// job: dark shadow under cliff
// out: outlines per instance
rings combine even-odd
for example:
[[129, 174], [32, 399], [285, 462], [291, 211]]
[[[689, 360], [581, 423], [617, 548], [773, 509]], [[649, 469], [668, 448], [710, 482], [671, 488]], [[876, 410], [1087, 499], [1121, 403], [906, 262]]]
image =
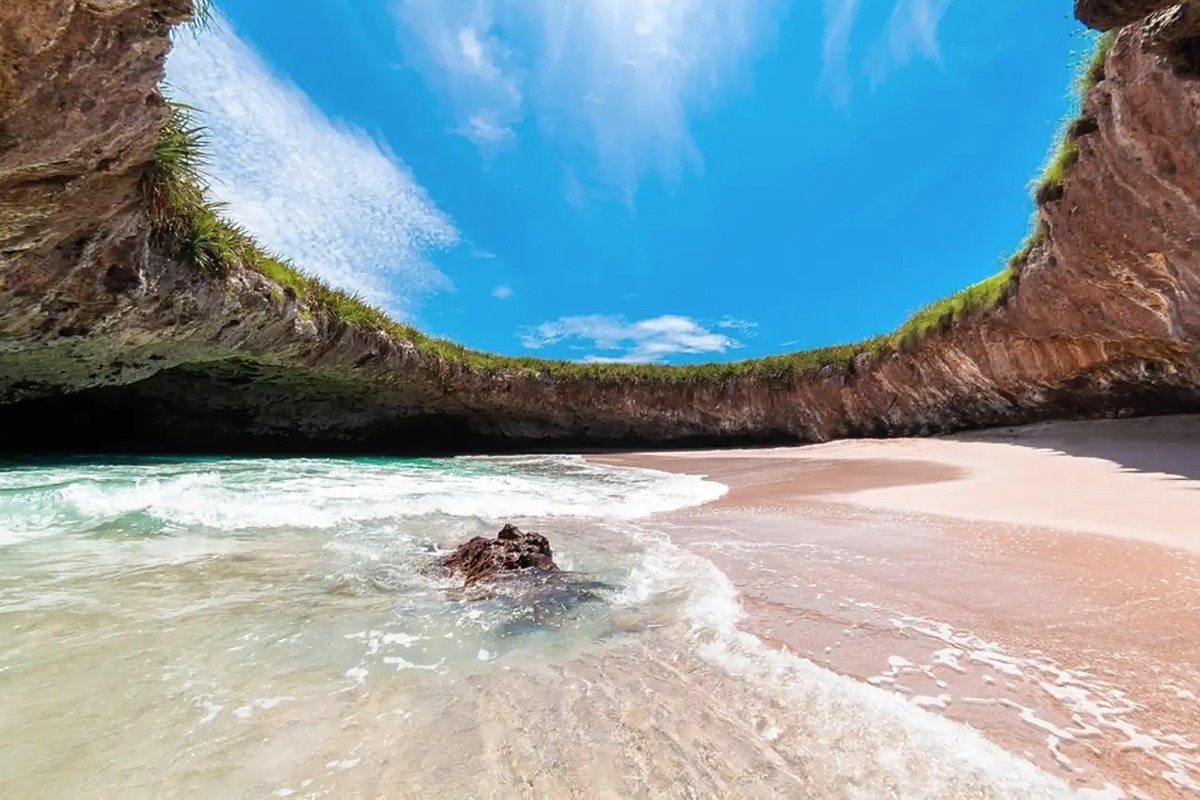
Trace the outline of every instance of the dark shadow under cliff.
[[[792, 445], [815, 441], [787, 431], [761, 428], [749, 432], [716, 434], [703, 432], [647, 433], [631, 427], [614, 427], [606, 432], [581, 430], [535, 418], [499, 429], [493, 417], [465, 407], [428, 413], [402, 413], [396, 405], [359, 385], [334, 379], [316, 380], [311, 371], [231, 359], [169, 368], [140, 381], [0, 405], [0, 454], [14, 457], [50, 453], [211, 454], [319, 454], [411, 456], [714, 447]], [[1200, 402], [1190, 386], [1141, 380], [1108, 382], [1101, 388], [1083, 376], [1046, 390], [1037, 408], [1018, 410], [1013, 417], [964, 416], [956, 425], [938, 423], [942, 432], [1023, 422], [1103, 416], [1115, 417], [1198, 412]], [[926, 422], [905, 419], [889, 425], [876, 418], [871, 424], [841, 431], [842, 437], [881, 437], [930, 433]]]
[[1178, 479], [1200, 480], [1200, 415], [1180, 420], [1181, 424], [1165, 431], [1155, 418], [1122, 421], [1118, 426], [1104, 421], [1075, 425], [1035, 426], [1012, 429], [996, 429], [968, 435], [969, 440], [1052, 450], [1067, 456], [1099, 459], [1112, 462], [1129, 471], [1168, 476]]
[[470, 411], [406, 414], [361, 387], [332, 380], [318, 381], [310, 371], [229, 360], [167, 369], [141, 381], [0, 404], [0, 454], [16, 458], [45, 453], [100, 454], [186, 454], [446, 456], [464, 454], [498, 454], [542, 451], [623, 450], [651, 447], [755, 446], [796, 443], [796, 437], [780, 433], [738, 436], [686, 435], [666, 440], [630, 433], [603, 438], [537, 424], [516, 435], [495, 430], [489, 417]]

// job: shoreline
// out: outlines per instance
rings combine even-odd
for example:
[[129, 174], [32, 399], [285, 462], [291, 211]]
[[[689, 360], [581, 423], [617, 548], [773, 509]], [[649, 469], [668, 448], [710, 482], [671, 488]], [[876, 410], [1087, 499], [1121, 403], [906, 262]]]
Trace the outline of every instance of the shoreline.
[[748, 450], [585, 455], [590, 462], [704, 475], [731, 488], [714, 503], [654, 517], [676, 544], [711, 559], [733, 582], [746, 613], [745, 627], [773, 647], [784, 648], [836, 672], [900, 693], [917, 705], [970, 725], [998, 744], [1079, 787], [1110, 791], [1106, 796], [1200, 798], [1200, 634], [1193, 622], [1200, 605], [1200, 416], [1037, 424], [933, 439], [858, 440], [803, 447]]
[[708, 476], [731, 487], [729, 494], [718, 503], [723, 506], [784, 508], [818, 500], [874, 510], [986, 523], [1039, 527], [1144, 541], [1200, 555], [1200, 415], [1077, 422], [1054, 422], [921, 439], [843, 440], [814, 445], [743, 450], [664, 451], [582, 456], [594, 462]]

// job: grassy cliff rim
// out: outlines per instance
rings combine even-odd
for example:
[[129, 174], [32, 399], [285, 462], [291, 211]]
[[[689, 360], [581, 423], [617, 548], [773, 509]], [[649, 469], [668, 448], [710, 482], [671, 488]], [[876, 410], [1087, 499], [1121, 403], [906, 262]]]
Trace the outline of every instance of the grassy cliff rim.
[[[1001, 271], [975, 284], [921, 308], [907, 319], [889, 338], [897, 346], [914, 344], [958, 321], [991, 310], [1004, 302], [1015, 293], [1021, 271], [1036, 247], [1046, 241], [1048, 232], [1039, 210], [1034, 213], [1030, 231], [1017, 251], [1011, 255]], [[1115, 40], [1115, 33], [1110, 32], [1094, 37], [1091, 53], [1080, 62], [1080, 67], [1072, 86], [1080, 110], [1061, 124], [1045, 163], [1031, 185], [1034, 199], [1038, 206], [1060, 194], [1065, 175], [1079, 159], [1078, 140], [1083, 130], [1082, 101], [1087, 92], [1104, 80], [1106, 60]]]
[[[912, 347], [959, 322], [989, 312], [1005, 302], [1015, 291], [1021, 270], [1034, 249], [1047, 238], [1040, 211], [1035, 213], [1031, 232], [999, 273], [917, 310], [894, 332], [861, 341], [751, 359], [686, 365], [647, 363], [593, 363], [499, 355], [471, 349], [451, 341], [432, 337], [396, 321], [358, 297], [332, 287], [260, 246], [244, 228], [226, 219], [222, 205], [212, 200], [206, 175], [207, 136], [196, 108], [172, 102], [151, 164], [142, 180], [143, 195], [157, 243], [198, 272], [222, 279], [237, 269], [250, 269], [275, 282], [287, 294], [342, 325], [366, 331], [381, 331], [394, 339], [409, 342], [425, 359], [483, 374], [510, 375], [514, 373], [604, 383], [712, 383], [750, 376], [782, 385], [819, 370], [848, 371], [860, 356], [871, 358]], [[1062, 185], [1064, 175], [1078, 159], [1078, 119], [1063, 125], [1042, 171], [1033, 184], [1038, 205]], [[1104, 63], [1115, 38], [1111, 33], [1096, 37], [1093, 53], [1083, 61], [1075, 85], [1079, 98], [1104, 79]], [[213, 15], [212, 0], [195, 0], [190, 26], [194, 32], [209, 24]]]

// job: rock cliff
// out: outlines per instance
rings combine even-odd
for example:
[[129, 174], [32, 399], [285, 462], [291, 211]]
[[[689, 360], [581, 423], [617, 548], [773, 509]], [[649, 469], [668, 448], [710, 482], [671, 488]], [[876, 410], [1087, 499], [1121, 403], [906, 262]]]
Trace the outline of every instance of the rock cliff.
[[603, 446], [815, 441], [846, 436], [923, 434], [1044, 419], [1195, 410], [1200, 404], [1200, 40], [1200, 4], [1126, 0], [1078, 0], [1076, 12], [1089, 25], [1118, 31], [1097, 84], [1088, 91], [1071, 134], [1077, 150], [1060, 183], [1039, 194], [1040, 236], [998, 308], [946, 323], [916, 344], [858, 356], [853, 362], [780, 377], [750, 372], [713, 378], [608, 380], [527, 368], [479, 367], [433, 354], [394, 334], [351, 325], [249, 269], [205, 276], [174, 258], [155, 242], [140, 186], [168, 111], [159, 89], [170, 29], [190, 14], [189, 0], [45, 0], [0, 5], [0, 427], [4, 449], [448, 452]]

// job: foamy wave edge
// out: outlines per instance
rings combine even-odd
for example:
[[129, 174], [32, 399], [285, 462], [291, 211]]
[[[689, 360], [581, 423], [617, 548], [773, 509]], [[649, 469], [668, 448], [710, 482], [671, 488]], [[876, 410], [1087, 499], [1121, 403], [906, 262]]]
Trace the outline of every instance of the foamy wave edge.
[[1126, 795], [1118, 788], [1072, 790], [1065, 782], [985, 738], [974, 729], [923, 709], [900, 695], [828, 670], [786, 649], [775, 649], [739, 626], [745, 616], [736, 589], [728, 577], [709, 560], [674, 545], [660, 532], [639, 528], [649, 552], [627, 585], [623, 602], [636, 603], [671, 589], [686, 588], [689, 598], [683, 610], [696, 654], [709, 664], [798, 710], [794, 720], [810, 751], [845, 787], [855, 787], [850, 796], [863, 798], [892, 797], [919, 798], [954, 796], [968, 786], [984, 791], [979, 797], [1018, 797], [1033, 800], [1122, 800]]
[[[229, 460], [197, 463], [194, 467], [130, 467], [54, 468], [20, 475], [21, 483], [0, 486], [9, 490], [0, 511], [10, 523], [0, 538], [0, 546], [84, 528], [132, 514], [144, 514], [171, 526], [200, 526], [222, 531], [276, 528], [336, 529], [344, 525], [435, 514], [492, 521], [562, 517], [632, 520], [703, 504], [720, 498], [729, 488], [699, 476], [593, 464], [578, 456], [538, 456], [534, 457], [448, 460], [445, 470], [422, 468], [403, 462], [379, 465], [329, 459], [270, 461]], [[480, 467], [474, 474], [456, 474], [450, 468], [456, 460]]]

